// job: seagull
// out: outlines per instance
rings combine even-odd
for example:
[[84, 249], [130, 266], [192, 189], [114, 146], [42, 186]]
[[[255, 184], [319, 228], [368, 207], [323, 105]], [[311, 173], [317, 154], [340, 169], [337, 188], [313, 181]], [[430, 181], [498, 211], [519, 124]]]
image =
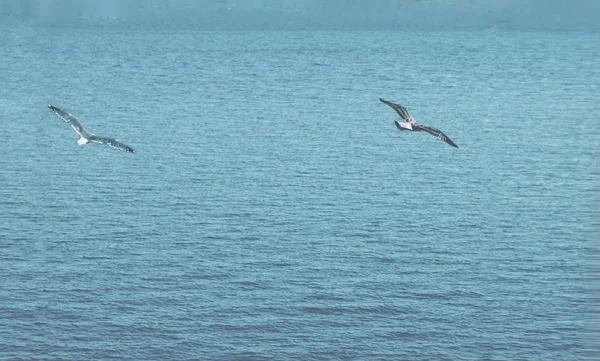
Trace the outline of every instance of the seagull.
[[435, 136], [441, 140], [454, 147], [459, 148], [454, 142], [438, 129], [422, 125], [417, 122], [408, 111], [405, 107], [388, 101], [381, 98], [379, 98], [380, 101], [386, 104], [395, 110], [399, 114], [401, 118], [405, 120], [404, 122], [398, 122], [396, 119], [394, 122], [397, 127], [401, 130], [421, 131], [425, 131]]
[[75, 132], [81, 137], [77, 142], [78, 146], [83, 146], [89, 142], [93, 142], [102, 144], [106, 144], [111, 147], [133, 153], [136, 152], [132, 148], [116, 139], [112, 138], [96, 136], [95, 134], [87, 130], [79, 120], [75, 116], [56, 107], [48, 104], [48, 108], [66, 122], [70, 123]]

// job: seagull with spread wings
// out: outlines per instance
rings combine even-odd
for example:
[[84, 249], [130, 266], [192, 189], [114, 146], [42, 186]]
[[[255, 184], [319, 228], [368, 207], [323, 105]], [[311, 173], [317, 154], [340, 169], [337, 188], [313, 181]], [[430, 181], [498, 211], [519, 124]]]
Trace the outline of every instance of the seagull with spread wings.
[[76, 144], [82, 146], [90, 142], [110, 145], [108, 146], [133, 153], [136, 152], [132, 148], [116, 139], [112, 138], [96, 136], [96, 135], [85, 128], [78, 118], [71, 114], [49, 104], [48, 108], [66, 122], [70, 123], [72, 127], [80, 137]]
[[386, 104], [396, 111], [404, 121], [402, 122], [394, 121], [396, 126], [401, 130], [424, 131], [431, 134], [435, 136], [441, 140], [454, 147], [459, 148], [456, 144], [442, 132], [435, 128], [422, 125], [418, 123], [408, 111], [405, 107], [388, 101], [381, 98], [379, 98], [380, 101]]

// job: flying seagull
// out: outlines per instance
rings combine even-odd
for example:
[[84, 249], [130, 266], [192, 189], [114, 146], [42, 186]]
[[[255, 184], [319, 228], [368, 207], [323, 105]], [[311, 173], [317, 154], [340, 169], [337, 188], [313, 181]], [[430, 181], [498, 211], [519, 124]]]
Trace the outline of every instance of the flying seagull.
[[438, 129], [422, 125], [417, 122], [408, 111], [405, 107], [388, 101], [381, 98], [379, 98], [380, 101], [386, 104], [395, 110], [399, 114], [401, 118], [406, 120], [402, 122], [394, 121], [396, 126], [401, 130], [421, 131], [425, 131], [433, 135], [452, 146], [458, 148], [458, 147], [454, 142]]
[[102, 144], [106, 144], [114, 148], [120, 149], [129, 152], [134, 153], [135, 151], [130, 147], [116, 139], [105, 137], [96, 136], [95, 134], [87, 130], [79, 120], [75, 116], [56, 107], [48, 104], [48, 108], [66, 122], [70, 123], [75, 132], [80, 135], [81, 138], [77, 141], [77, 145], [83, 146], [89, 142], [93, 142]]

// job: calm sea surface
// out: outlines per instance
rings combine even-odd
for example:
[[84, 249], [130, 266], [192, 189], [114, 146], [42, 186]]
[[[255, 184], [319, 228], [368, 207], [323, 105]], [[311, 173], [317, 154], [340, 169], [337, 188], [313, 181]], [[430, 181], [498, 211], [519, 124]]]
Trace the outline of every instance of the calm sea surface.
[[[17, 26], [0, 28], [0, 360], [580, 360], [585, 357], [586, 259], [597, 231], [600, 67], [600, 33], [497, 32], [273, 31], [232, 32]], [[74, 131], [46, 108], [51, 103], [76, 115], [96, 134], [116, 137], [137, 150], [134, 155], [93, 144], [78, 148]], [[398, 132], [393, 123], [398, 115], [377, 98], [382, 97], [406, 106], [420, 122], [443, 130], [460, 148], [456, 149], [425, 133]]]

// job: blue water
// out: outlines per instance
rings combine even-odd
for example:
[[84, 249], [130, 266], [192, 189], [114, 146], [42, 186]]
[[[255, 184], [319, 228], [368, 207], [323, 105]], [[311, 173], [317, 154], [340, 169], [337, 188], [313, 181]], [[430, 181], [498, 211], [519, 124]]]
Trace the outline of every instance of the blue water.
[[[191, 31], [5, 25], [0, 32], [0, 355], [1, 360], [517, 360], [580, 360], [585, 357], [586, 257], [598, 232], [599, 67], [600, 34], [579, 32], [450, 31], [444, 32], [328, 31]], [[45, 107], [50, 103], [76, 114], [95, 134], [117, 137], [138, 151], [133, 155], [95, 144], [77, 147], [77, 134]], [[459, 146], [458, 150], [427, 134], [397, 131], [394, 111], [378, 101], [379, 96], [406, 106], [420, 122], [443, 130]]]

